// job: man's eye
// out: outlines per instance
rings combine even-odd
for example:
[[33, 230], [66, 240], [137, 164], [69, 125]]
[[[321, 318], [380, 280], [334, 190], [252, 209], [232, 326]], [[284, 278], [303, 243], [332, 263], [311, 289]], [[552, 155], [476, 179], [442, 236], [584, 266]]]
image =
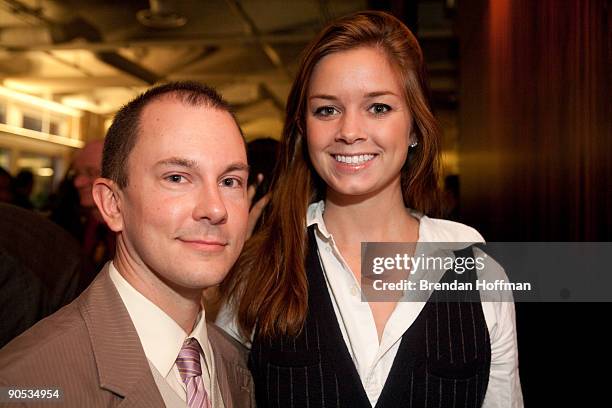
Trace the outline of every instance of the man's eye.
[[326, 117], [334, 115], [340, 112], [337, 109], [332, 106], [324, 106], [316, 109], [314, 113], [315, 116], [319, 116]]
[[226, 178], [222, 180], [221, 183], [224, 187], [237, 188], [242, 186], [242, 182], [240, 179], [234, 178]]
[[370, 112], [379, 115], [389, 112], [392, 109], [389, 105], [378, 103], [372, 105], [369, 109]]
[[169, 175], [171, 176], [167, 176], [166, 179], [167, 180], [173, 183], [182, 183], [180, 182], [184, 181], [184, 177], [181, 175]]

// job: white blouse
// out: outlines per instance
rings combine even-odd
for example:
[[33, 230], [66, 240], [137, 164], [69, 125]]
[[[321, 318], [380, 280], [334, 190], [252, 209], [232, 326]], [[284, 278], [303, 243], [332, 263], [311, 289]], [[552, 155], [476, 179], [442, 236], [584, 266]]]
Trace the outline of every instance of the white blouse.
[[[334, 309], [344, 340], [371, 404], [375, 406], [387, 379], [404, 333], [414, 322], [424, 306], [425, 302], [399, 302], [386, 323], [380, 342], [369, 304], [362, 301], [360, 284], [341, 255], [331, 234], [327, 230], [323, 219], [324, 201], [309, 205], [307, 216], [307, 226], [316, 225], [316, 241], [323, 266], [326, 282]], [[483, 408], [511, 407], [522, 407], [523, 403], [518, 368], [518, 358], [514, 304], [510, 302], [481, 302], [491, 341], [491, 363], [489, 380]], [[430, 218], [412, 210], [412, 215], [419, 219], [419, 242], [484, 242], [483, 238], [475, 229], [460, 223], [446, 220]], [[249, 346], [247, 341], [239, 336], [234, 318], [227, 309], [223, 307], [216, 322], [231, 335]], [[483, 269], [499, 274], [500, 268], [491, 267]], [[475, 248], [475, 256], [483, 256], [479, 249]], [[485, 278], [478, 271], [478, 279]]]

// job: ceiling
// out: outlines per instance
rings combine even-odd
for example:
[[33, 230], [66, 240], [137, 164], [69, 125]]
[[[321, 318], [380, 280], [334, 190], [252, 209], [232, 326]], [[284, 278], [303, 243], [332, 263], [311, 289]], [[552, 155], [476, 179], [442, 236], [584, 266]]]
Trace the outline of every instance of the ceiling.
[[[238, 118], [248, 138], [267, 136], [279, 137], [282, 126], [284, 103], [301, 50], [319, 29], [329, 20], [351, 12], [381, 5], [406, 10], [399, 1], [311, 0], [282, 1], [278, 0], [102, 0], [98, 1], [82, 0], [0, 0], [0, 81], [7, 87], [51, 99], [69, 106], [109, 117], [122, 105], [153, 83], [174, 80], [196, 80], [217, 87], [236, 109]], [[419, 17], [414, 20], [428, 63], [434, 98], [440, 107], [454, 109], [457, 95], [455, 38], [452, 28], [453, 1], [445, 0], [413, 1], [417, 7], [409, 9]]]

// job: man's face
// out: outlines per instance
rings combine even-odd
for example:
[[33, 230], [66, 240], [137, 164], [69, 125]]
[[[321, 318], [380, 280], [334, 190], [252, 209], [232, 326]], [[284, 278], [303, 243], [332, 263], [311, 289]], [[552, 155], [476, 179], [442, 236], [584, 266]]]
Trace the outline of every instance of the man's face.
[[248, 171], [245, 147], [239, 129], [228, 112], [201, 106], [190, 106], [167, 96], [146, 106], [141, 115], [138, 139], [129, 156], [127, 166], [128, 185], [119, 192], [119, 204], [122, 220], [120, 239], [124, 244], [129, 255], [136, 263], [136, 269], [151, 272], [167, 285], [178, 290], [200, 289], [219, 284], [238, 257], [244, 243], [248, 214], [247, 183]]
[[103, 141], [98, 140], [89, 143], [80, 151], [77, 154], [74, 160], [72, 170], [74, 173], [73, 183], [79, 194], [81, 207], [88, 208], [95, 208], [95, 203], [92, 196], [92, 188], [94, 180], [100, 176], [102, 156], [103, 152]]

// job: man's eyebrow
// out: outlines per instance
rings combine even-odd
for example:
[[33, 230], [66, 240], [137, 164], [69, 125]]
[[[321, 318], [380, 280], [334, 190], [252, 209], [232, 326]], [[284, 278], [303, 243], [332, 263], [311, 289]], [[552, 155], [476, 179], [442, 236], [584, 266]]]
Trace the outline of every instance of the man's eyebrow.
[[242, 162], [235, 162], [230, 164], [229, 164], [225, 170], [225, 174], [226, 173], [234, 171], [244, 171], [248, 172], [250, 167], [246, 164]]
[[176, 166], [183, 167], [191, 169], [195, 169], [199, 167], [196, 161], [184, 158], [178, 157], [172, 157], [167, 159], [161, 160], [156, 163], [156, 166]]

